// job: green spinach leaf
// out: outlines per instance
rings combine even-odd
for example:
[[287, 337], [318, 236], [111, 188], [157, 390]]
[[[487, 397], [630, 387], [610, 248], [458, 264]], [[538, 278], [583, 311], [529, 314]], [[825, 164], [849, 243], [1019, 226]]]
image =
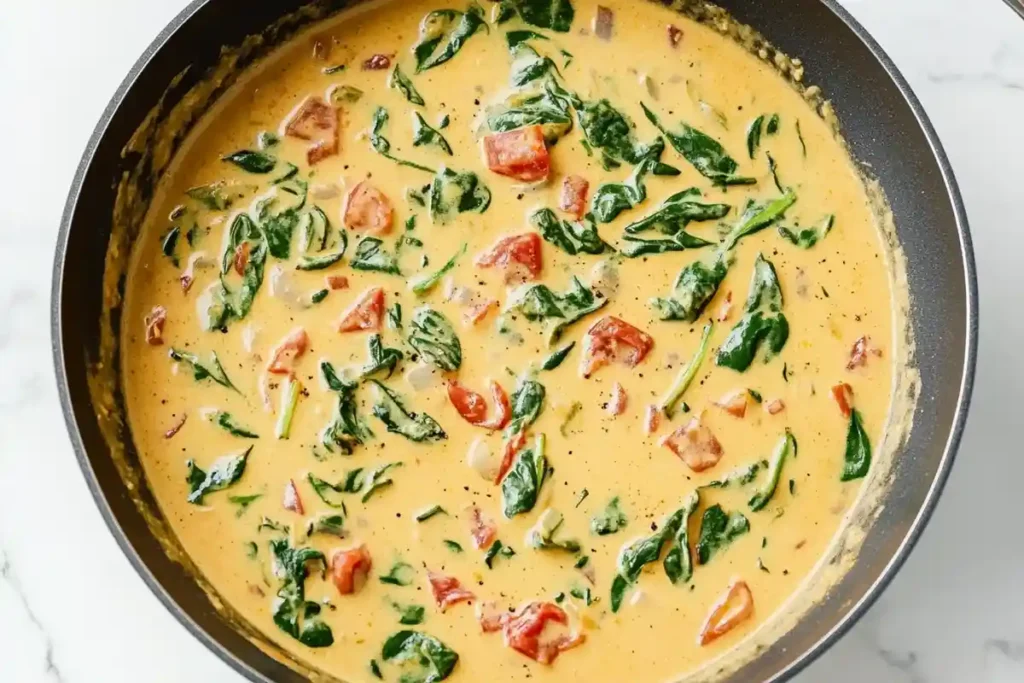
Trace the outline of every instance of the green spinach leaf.
[[382, 465], [367, 472], [365, 480], [365, 490], [361, 498], [361, 502], [365, 503], [377, 492], [393, 484], [393, 480], [388, 476], [388, 472], [393, 469], [402, 466], [403, 462], [394, 462]]
[[428, 362], [443, 370], [454, 372], [461, 366], [462, 360], [461, 344], [453, 326], [443, 314], [425, 306], [416, 310], [410, 323], [409, 344]]
[[676, 151], [680, 154], [703, 175], [718, 185], [754, 184], [757, 179], [735, 175], [739, 164], [724, 150], [719, 142], [702, 132], [684, 123], [680, 123], [678, 130], [670, 131], [663, 126], [656, 115], [645, 105], [641, 103], [644, 112], [649, 121], [663, 133]]
[[858, 410], [852, 409], [850, 417], [850, 422], [847, 435], [844, 459], [844, 466], [841, 476], [841, 481], [848, 481], [862, 478], [867, 475], [871, 462], [871, 447], [869, 438], [863, 425], [862, 418]]
[[213, 462], [208, 472], [199, 468], [192, 459], [186, 462], [187, 470], [186, 480], [189, 486], [188, 502], [195, 504], [202, 504], [205, 495], [228, 488], [239, 480], [244, 472], [248, 458], [252, 450], [250, 445], [242, 454], [223, 456]]
[[764, 115], [760, 115], [752, 121], [747, 130], [747, 148], [750, 159], [754, 159], [756, 151], [760, 144], [764, 120]]
[[774, 266], [759, 253], [755, 262], [754, 271], [743, 316], [719, 348], [716, 357], [716, 364], [741, 372], [746, 370], [753, 361], [759, 349], [763, 346], [766, 362], [782, 351], [789, 334], [789, 324], [782, 311], [783, 297]]
[[506, 428], [505, 433], [508, 437], [523, 431], [537, 420], [544, 405], [546, 390], [543, 384], [531, 379], [524, 378], [517, 385], [511, 396], [511, 416], [509, 424]]
[[574, 554], [581, 550], [581, 544], [575, 539], [556, 538], [564, 522], [564, 516], [554, 509], [548, 508], [543, 513], [536, 523], [527, 534], [527, 544], [532, 548], [538, 550], [552, 549], [559, 550]]
[[574, 18], [574, 9], [570, 0], [501, 0], [496, 13], [496, 23], [501, 24], [518, 15], [524, 23], [537, 27], [564, 33], [569, 31]]
[[415, 516], [416, 521], [422, 523], [438, 515], [448, 515], [448, 512], [440, 505], [436, 504], [422, 511]]
[[710, 267], [701, 261], [695, 261], [684, 267], [675, 280], [672, 291], [667, 298], [655, 297], [649, 301], [661, 320], [678, 320], [692, 323], [698, 319], [717, 292], [727, 273], [729, 261], [720, 253]]
[[777, 444], [772, 455], [768, 471], [768, 478], [759, 488], [757, 492], [749, 499], [748, 504], [752, 511], [758, 511], [764, 508], [773, 497], [779, 481], [784, 463], [787, 458], [796, 456], [797, 448], [797, 443], [791, 432], [787, 429], [785, 435]]
[[413, 566], [402, 561], [398, 561], [393, 564], [388, 573], [379, 577], [379, 581], [384, 584], [406, 587], [412, 584], [415, 571]]
[[362, 238], [356, 246], [355, 252], [350, 261], [350, 265], [353, 269], [378, 272], [395, 275], [402, 275], [396, 254], [390, 253], [384, 248], [382, 240], [370, 236]]
[[305, 599], [305, 581], [308, 575], [307, 564], [318, 563], [322, 572], [326, 572], [326, 560], [322, 553], [310, 547], [292, 547], [286, 538], [269, 542], [274, 559], [275, 571], [281, 583], [272, 607], [273, 620], [280, 629], [309, 647], [327, 647], [334, 641], [331, 629], [320, 617], [321, 605]]
[[599, 223], [609, 223], [624, 211], [631, 209], [646, 199], [646, 188], [643, 181], [644, 176], [651, 172], [656, 163], [651, 156], [643, 159], [636, 165], [628, 178], [622, 183], [604, 183], [597, 188], [591, 200], [591, 212]]
[[447, 438], [446, 434], [439, 424], [430, 416], [425, 413], [417, 413], [408, 411], [397, 394], [378, 381], [370, 380], [377, 390], [377, 401], [372, 408], [373, 414], [385, 424], [388, 432], [399, 434], [414, 442], [437, 441]]
[[381, 653], [382, 659], [387, 662], [417, 662], [422, 670], [417, 674], [406, 674], [407, 678], [403, 677], [403, 683], [437, 683], [448, 678], [456, 667], [459, 655], [436, 638], [425, 633], [409, 630], [404, 630], [394, 634], [385, 641]]
[[442, 166], [437, 172], [428, 191], [427, 206], [432, 222], [439, 224], [446, 224], [455, 218], [458, 214], [467, 212], [484, 213], [491, 203], [491, 192], [472, 171], [460, 172]]
[[562, 348], [555, 351], [545, 358], [541, 365], [541, 370], [549, 371], [559, 367], [574, 347], [576, 343], [574, 340]]
[[594, 214], [587, 213], [581, 221], [569, 221], [559, 219], [551, 209], [544, 208], [538, 210], [531, 214], [529, 220], [540, 233], [544, 240], [554, 245], [571, 255], [576, 255], [580, 253], [599, 254], [611, 250], [610, 246], [601, 239], [594, 220]]
[[549, 469], [546, 456], [544, 455], [545, 443], [544, 434], [537, 436], [533, 447], [524, 449], [519, 452], [516, 459], [501, 483], [504, 515], [508, 518], [531, 511], [536, 504], [540, 490], [549, 473]]
[[603, 510], [594, 516], [591, 520], [590, 527], [593, 534], [600, 535], [608, 535], [616, 533], [627, 526], [628, 519], [621, 508], [618, 496], [612, 498]]
[[452, 148], [442, 134], [427, 123], [419, 112], [413, 112], [413, 146], [428, 145], [432, 145], [436, 146], [449, 156], [453, 154]]
[[391, 152], [391, 143], [382, 133], [389, 119], [389, 115], [386, 109], [382, 107], [377, 107], [373, 114], [369, 136], [371, 145], [376, 152], [401, 166], [405, 166], [429, 173], [435, 173], [435, 170], [423, 165], [394, 156]]
[[311, 536], [315, 534], [323, 534], [339, 538], [343, 538], [347, 535], [344, 526], [344, 515], [336, 513], [322, 514], [309, 521], [306, 530], [306, 535]]
[[769, 202], [761, 204], [750, 201], [746, 207], [738, 222], [731, 230], [724, 242], [724, 249], [731, 250], [741, 238], [759, 231], [775, 222], [784, 215], [785, 211], [796, 202], [797, 196], [790, 190], [783, 195]]
[[648, 255], [702, 248], [713, 245], [714, 243], [695, 236], [684, 231], [680, 231], [673, 236], [661, 239], [651, 239], [636, 237], [627, 233], [623, 237], [623, 245], [619, 251], [628, 258], [635, 258]]
[[689, 582], [692, 577], [693, 565], [688, 532], [689, 520], [698, 507], [699, 501], [699, 493], [695, 490], [685, 499], [682, 507], [678, 513], [679, 517], [677, 526], [674, 532], [667, 536], [669, 543], [669, 549], [663, 562], [664, 569], [670, 581], [674, 584]]
[[573, 123], [571, 106], [575, 100], [573, 96], [551, 80], [547, 80], [541, 89], [534, 89], [527, 92], [518, 92], [510, 94], [503, 103], [488, 108], [486, 112], [487, 127], [493, 132], [505, 132], [532, 125], [541, 125], [545, 139], [549, 144], [553, 144], [572, 129]]
[[539, 284], [531, 285], [519, 294], [511, 307], [520, 312], [527, 320], [534, 321], [547, 320], [549, 325], [548, 336], [549, 343], [555, 343], [570, 325], [608, 304], [608, 298], [598, 298], [592, 290], [581, 283], [577, 277], [573, 276], [566, 294], [556, 294], [547, 285]]
[[230, 413], [218, 410], [209, 414], [208, 419], [212, 422], [232, 435], [241, 438], [258, 439], [259, 435], [236, 421]]
[[327, 387], [338, 395], [336, 413], [334, 419], [321, 433], [321, 444], [331, 453], [336, 445], [344, 454], [351, 454], [358, 445], [373, 437], [373, 433], [358, 414], [355, 394], [358, 384], [340, 378], [328, 361], [321, 361], [320, 366], [321, 374]]
[[364, 483], [363, 468], [356, 468], [346, 473], [344, 477], [335, 484], [319, 478], [311, 473], [307, 473], [307, 479], [317, 496], [328, 506], [337, 509], [345, 509], [343, 494], [353, 494], [361, 491]]
[[669, 389], [659, 403], [659, 408], [670, 419], [673, 415], [676, 407], [681, 400], [685, 392], [696, 376], [706, 356], [710, 337], [713, 330], [713, 323], [709, 322], [704, 328], [698, 348], [690, 362], [680, 370]]
[[403, 358], [402, 350], [383, 346], [381, 334], [374, 334], [369, 337], [367, 344], [368, 352], [368, 361], [359, 374], [359, 378], [367, 378], [379, 373], [386, 371], [385, 379], [390, 378], [398, 364]]
[[652, 229], [666, 235], [675, 235], [682, 231], [691, 222], [699, 222], [719, 219], [727, 215], [731, 207], [725, 204], [706, 204], [692, 200], [701, 194], [697, 188], [690, 188], [674, 194], [663, 201], [657, 209], [647, 216], [626, 226], [625, 234], [635, 235]]
[[454, 268], [459, 258], [464, 255], [467, 249], [467, 245], [464, 241], [460, 248], [440, 269], [429, 275], [419, 276], [410, 282], [410, 288], [417, 296], [421, 296], [432, 290], [441, 280], [444, 276]]
[[425, 101], [421, 95], [417, 90], [410, 79], [401, 71], [400, 67], [396, 64], [389, 78], [389, 87], [398, 89], [407, 100], [412, 104], [421, 106], [425, 105]]
[[465, 12], [451, 9], [433, 10], [423, 18], [420, 25], [419, 40], [413, 49], [417, 73], [436, 67], [452, 59], [462, 48], [467, 40], [479, 30], [489, 32], [489, 28], [484, 18], [483, 10], [475, 3], [471, 2]]
[[613, 168], [624, 162], [636, 165], [648, 158], [655, 162], [650, 170], [656, 175], [674, 175], [680, 173], [676, 168], [657, 162], [664, 149], [664, 141], [660, 137], [648, 144], [641, 144], [635, 139], [633, 123], [606, 99], [581, 103], [577, 110], [579, 123], [589, 147], [602, 153], [602, 162], [605, 168]]
[[696, 547], [697, 559], [700, 564], [707, 564], [716, 553], [726, 548], [733, 540], [749, 531], [749, 522], [743, 514], [737, 511], [728, 514], [724, 512], [720, 505], [716, 504], [707, 508], [702, 516], [700, 532]]
[[211, 353], [210, 361], [206, 363], [202, 362], [196, 354], [177, 350], [172, 347], [169, 351], [169, 357], [176, 362], [181, 362], [191, 368], [194, 380], [201, 381], [208, 379], [222, 386], [241, 393], [229, 379], [215, 351]]
[[228, 500], [230, 503], [238, 506], [235, 516], [239, 518], [244, 514], [248, 507], [264, 496], [261, 492], [256, 494], [242, 495], [229, 495]]
[[484, 561], [488, 569], [493, 569], [494, 560], [500, 557], [510, 558], [515, 555], [515, 551], [510, 547], [505, 545], [500, 539], [496, 539], [488, 548], [485, 554]]
[[399, 613], [399, 623], [403, 625], [419, 625], [424, 621], [425, 615], [425, 607], [413, 604], [405, 605], [392, 601], [390, 604]]
[[796, 228], [792, 229], [782, 226], [778, 228], [779, 234], [793, 244], [803, 249], [809, 249], [813, 247], [831, 231], [834, 223], [834, 215], [829, 214], [818, 227], [801, 229]]
[[266, 174], [270, 172], [275, 168], [277, 161], [275, 157], [260, 151], [241, 150], [222, 157], [222, 160], [229, 162], [249, 173], [258, 174]]

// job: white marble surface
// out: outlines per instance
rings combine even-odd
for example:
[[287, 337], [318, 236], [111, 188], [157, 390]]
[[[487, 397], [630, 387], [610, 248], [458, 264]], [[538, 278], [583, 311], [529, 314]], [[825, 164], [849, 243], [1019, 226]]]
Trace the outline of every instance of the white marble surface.
[[[0, 669], [3, 683], [126, 681], [229, 683], [242, 679], [199, 644], [159, 604], [122, 556], [90, 499], [69, 444], [59, 410], [50, 357], [48, 307], [52, 252], [64, 196], [83, 147], [110, 94], [152, 37], [185, 4], [185, 0], [41, 0], [34, 2], [0, 1], [0, 252], [5, 256], [0, 281]], [[906, 566], [879, 602], [848, 636], [797, 679], [801, 682], [1000, 683], [1024, 681], [1024, 545], [1021, 541], [1019, 496], [1024, 469], [1016, 427], [1016, 388], [1024, 386], [1019, 292], [1024, 291], [1024, 268], [1019, 267], [1024, 238], [1019, 199], [1024, 170], [1024, 24], [997, 0], [844, 0], [851, 12], [870, 29], [903, 71], [931, 115], [957, 173], [972, 225], [979, 269], [983, 319], [975, 397], [959, 460], [933, 521]]]

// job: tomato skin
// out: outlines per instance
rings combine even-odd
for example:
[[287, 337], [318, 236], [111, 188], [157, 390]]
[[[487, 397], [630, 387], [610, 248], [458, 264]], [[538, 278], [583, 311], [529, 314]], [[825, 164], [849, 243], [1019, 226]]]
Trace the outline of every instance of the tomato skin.
[[167, 311], [165, 307], [158, 305], [152, 308], [150, 312], [144, 317], [145, 335], [146, 343], [150, 345], [163, 345], [163, 332], [167, 317]]
[[325, 283], [328, 289], [333, 290], [341, 290], [349, 288], [349, 282], [347, 277], [342, 275], [329, 275], [325, 277]]
[[613, 416], [618, 416], [623, 414], [626, 410], [628, 402], [628, 396], [625, 390], [620, 383], [616, 382], [612, 386], [611, 398], [606, 405], [606, 409], [609, 414]]
[[267, 371], [273, 374], [292, 374], [294, 370], [294, 362], [305, 353], [309, 343], [309, 338], [303, 327], [293, 329], [275, 348], [271, 360], [267, 367]]
[[469, 389], [454, 379], [447, 384], [447, 390], [450, 401], [462, 417], [472, 425], [479, 426], [492, 430], [498, 430], [503, 428], [511, 418], [511, 406], [508, 396], [500, 384], [492, 380], [489, 385], [495, 407], [495, 414], [493, 418], [487, 419], [487, 403], [483, 396]]
[[487, 317], [491, 310], [495, 310], [499, 308], [500, 304], [497, 300], [489, 299], [480, 303], [474, 304], [467, 307], [463, 314], [464, 323], [471, 326], [477, 324]]
[[531, 232], [501, 238], [489, 249], [478, 256], [475, 261], [476, 265], [483, 268], [497, 267], [505, 271], [505, 282], [537, 280], [542, 270], [542, 259], [541, 255], [542, 241], [539, 234]]
[[380, 330], [385, 306], [385, 296], [383, 288], [371, 288], [363, 293], [343, 314], [337, 328], [341, 333], [371, 330], [376, 331]]
[[331, 579], [340, 594], [347, 595], [355, 592], [357, 575], [367, 576], [372, 567], [372, 557], [364, 544], [350, 549], [337, 549], [330, 558], [330, 567]]
[[851, 416], [853, 407], [853, 389], [848, 383], [839, 383], [831, 388], [831, 395], [836, 402], [844, 418], [848, 418]]
[[236, 273], [240, 276], [244, 276], [246, 267], [248, 264], [251, 248], [249, 242], [243, 242], [236, 247], [233, 259], [233, 266]]
[[354, 231], [365, 233], [369, 235], [382, 235], [390, 232], [393, 224], [393, 209], [390, 199], [382, 192], [366, 181], [361, 181], [354, 186], [347, 196], [343, 217], [343, 222], [346, 227]]
[[509, 438], [505, 445], [502, 461], [495, 479], [495, 484], [500, 484], [511, 467], [518, 451], [522, 449], [526, 442], [526, 435], [525, 431], [518, 431]]
[[700, 472], [715, 466], [721, 459], [724, 453], [720, 443], [708, 427], [701, 424], [699, 418], [693, 418], [687, 424], [683, 425], [662, 439], [661, 443], [674, 453], [693, 471]]
[[731, 392], [716, 401], [715, 405], [734, 417], [741, 418], [745, 416], [748, 405], [746, 390], [739, 389]]
[[481, 511], [476, 505], [472, 505], [469, 509], [470, 523], [471, 527], [470, 531], [475, 548], [480, 549], [486, 549], [492, 544], [497, 535], [497, 528], [495, 524], [489, 520], [485, 518]]
[[541, 126], [537, 124], [513, 130], [485, 136], [483, 140], [484, 150], [488, 168], [493, 172], [527, 182], [532, 182], [546, 179], [550, 171], [550, 158]]
[[521, 608], [516, 614], [504, 613], [480, 613], [477, 618], [484, 633], [502, 631], [505, 643], [509, 647], [526, 656], [542, 664], [550, 664], [563, 652], [585, 642], [585, 633], [563, 634], [542, 642], [540, 637], [549, 622], [564, 625], [569, 622], [565, 611], [553, 603], [534, 601]]
[[643, 425], [645, 434], [650, 435], [655, 433], [660, 425], [661, 411], [656, 405], [651, 404], [646, 407], [645, 412]]
[[450, 605], [475, 599], [475, 594], [463, 588], [457, 578], [428, 570], [428, 580], [436, 602], [443, 613]]
[[282, 502], [283, 508], [301, 515], [305, 513], [303, 504], [298, 490], [293, 480], [289, 479], [284, 490]]
[[730, 631], [751, 616], [754, 610], [754, 603], [752, 594], [745, 581], [733, 579], [732, 583], [718, 601], [712, 607], [698, 635], [697, 641], [700, 646], [704, 646], [716, 640]]
[[576, 175], [568, 175], [563, 181], [560, 194], [559, 207], [562, 211], [572, 216], [578, 220], [582, 218], [586, 210], [586, 201], [590, 183], [583, 177]]
[[311, 166], [339, 152], [340, 111], [336, 109], [319, 96], [309, 96], [299, 104], [287, 118], [284, 125], [285, 135], [314, 142], [307, 150], [307, 163]]
[[588, 329], [584, 341], [584, 352], [581, 360], [580, 371], [584, 378], [588, 378], [598, 369], [614, 361], [633, 368], [644, 359], [653, 347], [654, 341], [650, 335], [636, 327], [614, 316], [606, 316], [598, 321]]

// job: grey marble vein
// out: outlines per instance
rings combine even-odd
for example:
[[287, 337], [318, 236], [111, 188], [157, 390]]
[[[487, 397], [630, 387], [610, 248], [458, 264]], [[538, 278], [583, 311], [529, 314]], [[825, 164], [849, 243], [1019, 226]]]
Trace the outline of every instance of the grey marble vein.
[[48, 632], [36, 615], [29, 603], [26, 595], [13, 569], [7, 553], [0, 549], [0, 579], [8, 585], [17, 597], [21, 604], [27, 617], [37, 630], [43, 641], [45, 649], [45, 673], [48, 679], [57, 683], [65, 683], [65, 679], [55, 661], [53, 641]]
[[886, 665], [904, 675], [909, 683], [927, 683], [925, 676], [919, 671], [918, 664], [918, 656], [916, 652], [910, 651], [901, 653], [883, 648], [879, 648], [878, 651], [879, 656]]
[[991, 638], [985, 640], [983, 646], [986, 653], [994, 651], [1015, 662], [1020, 662], [1024, 663], [1024, 642], [1018, 641], [1012, 641], [1005, 639], [995, 639]]

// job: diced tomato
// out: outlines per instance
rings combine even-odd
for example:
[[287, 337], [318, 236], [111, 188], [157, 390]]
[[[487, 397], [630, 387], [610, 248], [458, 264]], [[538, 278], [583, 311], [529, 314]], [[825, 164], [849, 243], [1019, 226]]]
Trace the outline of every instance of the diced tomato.
[[716, 401], [715, 405], [721, 408], [726, 412], [738, 418], [744, 418], [748, 404], [748, 395], [745, 390], [739, 389], [733, 391]]
[[613, 361], [621, 363], [629, 367], [634, 367], [644, 359], [653, 347], [654, 341], [650, 335], [636, 327], [614, 316], [606, 316], [598, 321], [588, 329], [584, 341], [584, 350], [580, 370], [584, 378], [588, 378], [598, 369]]
[[362, 70], [385, 70], [389, 68], [391, 64], [391, 55], [383, 54], [375, 54], [362, 62]]
[[766, 403], [765, 410], [771, 415], [775, 415], [785, 410], [785, 406], [784, 402], [780, 399], [773, 399]]
[[864, 366], [867, 360], [868, 346], [868, 337], [861, 337], [855, 341], [850, 353], [849, 361], [846, 367], [849, 370]]
[[499, 301], [492, 299], [486, 301], [470, 305], [466, 308], [463, 314], [464, 322], [468, 325], [475, 325], [484, 319], [491, 310], [496, 310], [499, 306]]
[[330, 559], [330, 566], [331, 578], [340, 594], [345, 595], [355, 593], [357, 580], [361, 581], [365, 579], [372, 567], [372, 557], [364, 544], [357, 547], [345, 550], [339, 549], [334, 552]]
[[729, 291], [721, 305], [719, 306], [716, 318], [720, 322], [727, 321], [731, 313], [732, 305], [732, 292]]
[[692, 418], [688, 423], [678, 428], [670, 434], [663, 438], [662, 444], [667, 447], [695, 472], [703, 471], [716, 465], [723, 456], [723, 450], [721, 445], [709, 428], [701, 424], [699, 418]]
[[393, 222], [393, 207], [387, 196], [366, 181], [361, 181], [354, 186], [348, 195], [343, 217], [343, 222], [349, 229], [373, 235], [387, 234], [391, 229]]
[[304, 515], [304, 507], [298, 490], [293, 480], [290, 479], [285, 486], [283, 496], [282, 502], [284, 509], [295, 512], [300, 515]]
[[659, 427], [661, 412], [656, 405], [648, 405], [645, 410], [644, 423], [644, 432], [649, 435], [655, 433]]
[[248, 263], [251, 248], [249, 242], [243, 242], [236, 247], [233, 259], [233, 267], [237, 274], [241, 276], [244, 275], [246, 267]]
[[292, 374], [294, 370], [294, 362], [305, 353], [309, 343], [309, 338], [304, 329], [300, 327], [293, 330], [279, 343], [272, 353], [271, 360], [267, 367], [268, 372], [275, 374]]
[[342, 316], [338, 324], [338, 332], [349, 332], [369, 330], [379, 331], [383, 317], [385, 305], [385, 297], [383, 288], [371, 288], [363, 293]]
[[502, 461], [495, 479], [495, 484], [500, 484], [503, 479], [511, 467], [518, 452], [526, 444], [526, 435], [525, 431], [518, 431], [509, 438], [505, 445]]
[[149, 314], [144, 317], [145, 333], [145, 338], [148, 345], [159, 345], [163, 344], [163, 330], [166, 322], [167, 314], [166, 309], [162, 306], [157, 305], [152, 308]]
[[483, 396], [470, 390], [455, 380], [448, 382], [447, 388], [449, 398], [461, 416], [471, 424], [493, 430], [502, 429], [508, 422], [511, 416], [511, 406], [508, 396], [503, 388], [495, 381], [490, 381], [489, 386], [495, 407], [495, 415], [491, 418], [487, 419], [487, 403]]
[[583, 177], [576, 175], [570, 175], [563, 179], [561, 190], [559, 204], [560, 209], [578, 219], [582, 218], [586, 209], [586, 201], [589, 188], [589, 182]]
[[616, 382], [612, 386], [611, 398], [606, 405], [607, 412], [613, 416], [622, 415], [626, 409], [628, 401], [627, 393], [620, 383]]
[[476, 614], [479, 623], [483, 632], [488, 633], [496, 632], [501, 630], [512, 615], [507, 612], [497, 610], [494, 602], [478, 603]]
[[445, 575], [428, 570], [428, 579], [437, 605], [443, 613], [450, 605], [475, 599], [475, 594], [463, 588], [457, 578]]
[[523, 234], [503, 237], [488, 250], [478, 255], [475, 262], [477, 266], [486, 268], [495, 266], [505, 270], [505, 282], [535, 280], [540, 274], [542, 269], [541, 248], [542, 241], [540, 235], [536, 233], [525, 233]]
[[506, 645], [532, 659], [543, 664], [551, 664], [560, 653], [577, 646], [585, 642], [585, 634], [581, 633], [560, 635], [543, 642], [540, 637], [548, 623], [565, 625], [569, 622], [565, 611], [551, 602], [531, 602], [514, 615], [504, 615], [501, 626]]
[[328, 289], [333, 290], [341, 290], [349, 288], [349, 282], [347, 277], [342, 275], [329, 275], [325, 277], [325, 283]]
[[472, 505], [469, 509], [469, 513], [471, 529], [470, 530], [474, 545], [478, 549], [484, 549], [490, 547], [497, 535], [497, 527], [491, 520], [487, 519], [476, 505]]
[[836, 402], [843, 416], [847, 418], [852, 414], [853, 404], [853, 389], [848, 383], [841, 383], [831, 387], [831, 395]]
[[183, 413], [178, 421], [174, 424], [168, 429], [164, 433], [164, 438], [169, 439], [176, 435], [184, 425], [187, 419], [187, 413]]
[[539, 181], [547, 178], [550, 170], [550, 159], [541, 126], [537, 124], [509, 131], [487, 135], [483, 141], [488, 168], [496, 173], [527, 182]]
[[677, 47], [683, 36], [683, 31], [675, 25], [669, 24], [667, 27], [667, 34], [670, 46], [674, 48]]
[[734, 579], [724, 594], [712, 607], [700, 631], [697, 641], [700, 646], [707, 645], [730, 631], [751, 616], [754, 610], [754, 603], [752, 594], [747, 584], [743, 580]]
[[307, 151], [307, 162], [312, 165], [329, 156], [336, 154], [339, 150], [340, 111], [331, 106], [321, 97], [311, 95], [301, 102], [285, 120], [284, 129], [286, 135], [297, 138], [310, 141], [314, 143]]

